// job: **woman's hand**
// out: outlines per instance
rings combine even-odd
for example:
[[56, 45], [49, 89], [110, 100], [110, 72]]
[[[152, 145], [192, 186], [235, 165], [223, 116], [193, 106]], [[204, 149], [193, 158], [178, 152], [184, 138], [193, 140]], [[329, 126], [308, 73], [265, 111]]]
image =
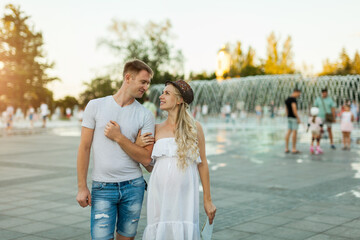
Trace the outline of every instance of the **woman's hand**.
[[205, 201], [204, 204], [204, 208], [207, 215], [208, 216], [210, 225], [212, 224], [215, 217], [216, 209], [215, 205], [211, 202], [213, 201]]
[[142, 134], [144, 135], [140, 135], [140, 130], [136, 139], [135, 144], [136, 144], [141, 147], [145, 147], [149, 145], [154, 144], [155, 140], [155, 138], [151, 135], [153, 134], [149, 132], [147, 133]]

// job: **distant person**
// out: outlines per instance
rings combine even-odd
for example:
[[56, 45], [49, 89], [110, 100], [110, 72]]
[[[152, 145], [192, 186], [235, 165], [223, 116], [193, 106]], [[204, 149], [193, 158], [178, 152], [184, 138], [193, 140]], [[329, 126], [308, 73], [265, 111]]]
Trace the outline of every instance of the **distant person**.
[[300, 118], [298, 114], [297, 103], [297, 98], [301, 95], [301, 91], [298, 89], [294, 89], [293, 93], [285, 100], [286, 109], [285, 107], [287, 118], [288, 116], [288, 130], [285, 137], [285, 153], [289, 153], [290, 152], [288, 147], [291, 134], [293, 135], [292, 138], [292, 148], [291, 153], [296, 154], [300, 153], [300, 151], [298, 151], [296, 147], [297, 137], [297, 133], [298, 127], [301, 122]]
[[205, 123], [207, 122], [208, 114], [208, 106], [206, 103], [202, 105], [202, 110], [201, 108], [202, 113], [202, 117], [203, 117]]
[[350, 136], [353, 129], [353, 125], [352, 123], [354, 120], [354, 116], [350, 110], [350, 106], [347, 104], [346, 103], [344, 107], [344, 111], [341, 115], [341, 119], [340, 126], [342, 132], [343, 138], [343, 145], [344, 145], [342, 149], [345, 150], [350, 150], [351, 142], [351, 138]]
[[350, 108], [350, 110], [352, 113], [354, 117], [354, 121], [357, 122], [358, 116], [358, 111], [359, 107], [355, 100], [351, 103]]
[[270, 117], [273, 118], [275, 117], [275, 106], [274, 101], [270, 101], [272, 102], [269, 104], [270, 113]]
[[9, 105], [6, 109], [6, 124], [7, 122], [6, 128], [7, 130], [11, 130], [13, 126], [14, 114], [14, 107], [11, 105]]
[[80, 108], [78, 112], [78, 116], [77, 114], [78, 118], [78, 121], [81, 123], [83, 120], [83, 116], [84, 112], [83, 108]]
[[[310, 111], [311, 115], [308, 122], [308, 127], [307, 131], [310, 130], [311, 132], [311, 140], [310, 153], [313, 154], [321, 154], [324, 152], [323, 151], [320, 147], [321, 134], [323, 130], [323, 126], [321, 118], [317, 116], [319, 112], [319, 109], [315, 107], [312, 107]], [[317, 143], [316, 148], [314, 148], [314, 143], [315, 139]]]
[[34, 126], [34, 118], [35, 110], [33, 106], [31, 104], [28, 109], [28, 115], [30, 123], [30, 127], [33, 128]]
[[66, 118], [69, 119], [70, 119], [72, 115], [71, 112], [71, 108], [67, 107], [65, 111], [66, 111]]
[[157, 108], [155, 104], [151, 102], [150, 101], [149, 97], [147, 96], [146, 95], [145, 100], [143, 104], [143, 106], [147, 109], [153, 114], [154, 118], [158, 117], [157, 116]]
[[[114, 233], [116, 228], [116, 239], [123, 239], [130, 240], [134, 239], [136, 234], [146, 185], [140, 165], [148, 166], [151, 161], [151, 153], [153, 144], [143, 148], [134, 143], [137, 136], [142, 133], [150, 133], [154, 137], [155, 119], [151, 112], [139, 103], [135, 98], [141, 98], [148, 89], [153, 73], [150, 67], [140, 60], [133, 60], [126, 63], [123, 70], [123, 83], [120, 89], [113, 95], [92, 100], [86, 106], [82, 123], [81, 137], [77, 160], [78, 192], [76, 199], [81, 207], [91, 206], [91, 236], [92, 240], [105, 239], [114, 239]], [[92, 172], [92, 189], [90, 194], [87, 184], [87, 177], [89, 165], [91, 147], [93, 155], [94, 166]]]
[[332, 126], [333, 122], [334, 124], [336, 120], [336, 113], [335, 111], [336, 105], [332, 98], [328, 96], [328, 91], [325, 87], [325, 89], [322, 89], [322, 95], [321, 97], [317, 97], [313, 105], [318, 108], [319, 108], [319, 116], [327, 127], [328, 134], [330, 140], [331, 148], [335, 150], [336, 148], [333, 141]]
[[42, 119], [42, 127], [44, 128], [46, 127], [46, 123], [49, 112], [48, 105], [44, 102], [42, 102], [40, 106], [40, 110]]
[[224, 107], [224, 111], [226, 123], [228, 123], [230, 121], [231, 115], [231, 107], [229, 102], [226, 102], [225, 106]]
[[260, 122], [262, 117], [262, 107], [260, 105], [256, 105], [255, 107], [256, 117], [258, 122]]

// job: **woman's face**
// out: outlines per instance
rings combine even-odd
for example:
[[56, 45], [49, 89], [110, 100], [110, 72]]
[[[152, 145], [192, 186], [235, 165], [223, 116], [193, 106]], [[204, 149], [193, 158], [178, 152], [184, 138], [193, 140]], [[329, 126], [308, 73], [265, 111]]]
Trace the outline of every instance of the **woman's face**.
[[160, 109], [166, 111], [171, 110], [175, 108], [177, 104], [181, 103], [180, 102], [178, 98], [175, 94], [175, 90], [176, 91], [174, 86], [170, 84], [168, 84], [164, 89], [162, 95], [159, 97], [160, 101]]

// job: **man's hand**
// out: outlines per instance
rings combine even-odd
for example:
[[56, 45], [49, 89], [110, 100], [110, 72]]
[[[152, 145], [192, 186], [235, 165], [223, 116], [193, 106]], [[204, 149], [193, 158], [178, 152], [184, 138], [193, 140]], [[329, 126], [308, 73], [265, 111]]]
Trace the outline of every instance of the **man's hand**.
[[83, 189], [79, 189], [78, 192], [76, 199], [80, 206], [84, 208], [84, 207], [91, 206], [91, 195], [89, 190], [87, 187]]
[[122, 134], [120, 128], [120, 127], [117, 122], [114, 121], [110, 121], [105, 127], [105, 128], [104, 132], [105, 136], [114, 141], [119, 138]]
[[300, 124], [301, 124], [301, 122], [300, 118], [297, 118], [297, 123]]

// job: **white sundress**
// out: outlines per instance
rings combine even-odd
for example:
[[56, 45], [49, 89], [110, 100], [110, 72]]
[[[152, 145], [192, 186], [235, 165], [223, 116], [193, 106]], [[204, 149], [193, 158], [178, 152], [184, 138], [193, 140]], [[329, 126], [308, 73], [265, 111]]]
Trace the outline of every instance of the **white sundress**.
[[174, 138], [163, 138], [156, 141], [152, 154], [152, 163], [154, 167], [150, 177], [148, 190], [147, 203], [147, 225], [144, 231], [143, 240], [200, 240], [199, 219], [199, 177], [197, 164], [201, 162], [200, 157], [194, 162], [189, 164], [185, 171], [178, 168], [177, 163], [177, 146]]

